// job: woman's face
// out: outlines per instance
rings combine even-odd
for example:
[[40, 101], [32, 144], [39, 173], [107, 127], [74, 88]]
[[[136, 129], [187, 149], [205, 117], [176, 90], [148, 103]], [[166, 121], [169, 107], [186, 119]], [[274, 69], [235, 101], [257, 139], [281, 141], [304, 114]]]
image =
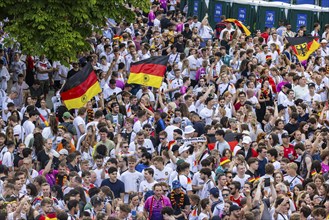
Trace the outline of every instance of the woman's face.
[[305, 197], [305, 199], [304, 199], [306, 203], [306, 204], [310, 204], [311, 203], [311, 199], [309, 194], [306, 194]]
[[25, 202], [24, 206], [23, 204], [23, 209], [25, 213], [28, 212], [31, 206], [29, 203], [30, 202]]
[[230, 158], [231, 158], [231, 152], [230, 151], [226, 151], [225, 153], [225, 157]]
[[319, 188], [320, 188], [321, 185], [322, 187], [322, 180], [320, 178], [316, 178], [314, 181], [314, 182], [318, 189]]
[[300, 190], [298, 187], [294, 187], [293, 193], [296, 195], [299, 195], [297, 194], [301, 191]]
[[306, 131], [304, 132], [308, 131], [309, 127], [308, 123], [307, 125], [306, 123], [303, 127], [303, 131]]
[[275, 181], [278, 183], [282, 182], [282, 176], [280, 174], [276, 174], [275, 177]]
[[308, 193], [312, 195], [314, 193], [314, 189], [310, 186], [307, 186], [306, 190], [307, 192]]
[[134, 206], [137, 206], [139, 204], [139, 200], [138, 196], [136, 196], [132, 198], [132, 201], [131, 201]]

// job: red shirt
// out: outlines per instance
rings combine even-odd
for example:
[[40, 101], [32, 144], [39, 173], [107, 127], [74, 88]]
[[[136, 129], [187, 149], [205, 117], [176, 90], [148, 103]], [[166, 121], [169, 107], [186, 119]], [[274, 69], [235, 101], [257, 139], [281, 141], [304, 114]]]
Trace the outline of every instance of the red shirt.
[[243, 197], [241, 195], [237, 198], [239, 199], [234, 199], [234, 198], [231, 194], [230, 199], [231, 201], [237, 203], [241, 208], [241, 200]]
[[289, 154], [291, 154], [295, 157], [293, 158], [297, 158], [297, 154], [295, 150], [294, 151], [294, 146], [291, 144], [289, 144], [289, 147], [284, 147], [284, 157], [287, 158], [292, 162], [294, 161], [294, 159], [290, 159], [289, 156]]

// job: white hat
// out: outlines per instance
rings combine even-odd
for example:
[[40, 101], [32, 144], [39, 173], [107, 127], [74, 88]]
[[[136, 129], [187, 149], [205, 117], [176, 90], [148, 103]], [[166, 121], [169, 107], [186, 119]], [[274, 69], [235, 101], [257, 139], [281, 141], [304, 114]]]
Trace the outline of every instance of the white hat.
[[191, 125], [187, 125], [189, 126], [186, 126], [184, 130], [184, 134], [190, 134], [194, 132], [195, 130]]
[[241, 133], [245, 135], [250, 136], [250, 132], [246, 130], [245, 130]]
[[189, 150], [190, 146], [188, 145], [184, 145], [180, 147], [179, 150], [179, 154], [183, 153], [185, 151]]
[[68, 151], [65, 149], [61, 149], [59, 152], [60, 155], [64, 155], [68, 156]]
[[252, 141], [250, 137], [248, 136], [244, 136], [242, 142], [243, 143], [250, 144]]
[[323, 43], [327, 44], [328, 42], [328, 41], [324, 39], [321, 41], [321, 45]]

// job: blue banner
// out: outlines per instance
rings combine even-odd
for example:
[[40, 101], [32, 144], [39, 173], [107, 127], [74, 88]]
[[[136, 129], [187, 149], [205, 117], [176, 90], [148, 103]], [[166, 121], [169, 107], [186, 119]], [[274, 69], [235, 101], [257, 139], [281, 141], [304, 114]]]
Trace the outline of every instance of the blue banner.
[[246, 20], [246, 8], [239, 8], [238, 11], [238, 20], [244, 23]]
[[[296, 0], [296, 4], [310, 4], [314, 5], [315, 4], [315, 0]], [[329, 0], [324, 0], [327, 1]]]
[[199, 1], [200, 0], [194, 0], [193, 7], [193, 15], [199, 16], [198, 15]]
[[215, 5], [214, 16], [214, 20], [216, 23], [221, 21], [220, 17], [222, 14], [222, 4], [218, 3], [216, 4]]
[[270, 28], [274, 27], [275, 21], [275, 11], [270, 11], [266, 10], [265, 13], [265, 27], [269, 27]]
[[329, 7], [329, 1], [327, 0], [322, 0], [321, 3], [321, 5], [319, 6], [324, 7]]
[[296, 24], [297, 30], [298, 30], [300, 26], [307, 26], [307, 14], [297, 14], [297, 26]]

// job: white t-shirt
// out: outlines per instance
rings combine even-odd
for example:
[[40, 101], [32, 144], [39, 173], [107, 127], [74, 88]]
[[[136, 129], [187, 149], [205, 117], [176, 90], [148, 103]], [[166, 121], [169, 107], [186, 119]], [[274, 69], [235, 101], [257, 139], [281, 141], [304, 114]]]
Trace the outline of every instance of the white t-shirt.
[[[133, 173], [128, 170], [121, 175], [120, 180], [124, 183], [125, 187], [125, 192], [128, 193], [132, 191], [134, 192], [138, 192], [140, 188], [140, 185], [142, 181], [144, 178], [142, 174], [141, 173], [137, 171], [133, 172]], [[127, 194], [125, 194], [124, 201], [126, 203], [128, 203], [129, 195]]]
[[175, 129], [179, 129], [179, 127], [172, 125], [170, 125], [166, 127], [165, 130], [168, 136], [167, 137], [168, 142], [169, 142], [174, 140], [173, 133], [173, 132]]
[[206, 125], [210, 125], [212, 121], [213, 110], [211, 109], [205, 108], [201, 110], [200, 113], [200, 117], [205, 120]]
[[155, 168], [155, 166], [151, 165], [150, 168], [152, 168], [154, 171], [154, 179], [158, 182], [163, 182], [168, 183], [169, 181], [169, 177], [173, 170], [169, 167], [168, 166], [164, 166], [164, 169], [161, 171]]
[[240, 182], [240, 183], [242, 187], [245, 183], [250, 177], [249, 175], [245, 174], [243, 178], [240, 178], [237, 174], [233, 179], [233, 181], [237, 181]]
[[215, 186], [212, 180], [209, 179], [206, 183], [204, 183], [203, 187], [200, 194], [200, 199], [204, 199], [209, 197], [210, 193], [209, 194], [210, 188], [211, 190], [214, 186], [215, 188]]
[[[192, 182], [192, 186], [199, 186], [204, 184], [204, 182], [200, 177], [200, 172], [196, 172], [193, 177]], [[200, 198], [201, 196], [202, 188], [201, 190], [197, 190], [197, 194]]]
[[143, 193], [143, 197], [144, 196], [146, 192], [153, 190], [153, 186], [158, 182], [156, 181], [151, 182], [153, 183], [149, 183], [145, 180], [143, 180], [140, 185], [139, 192], [142, 192]]
[[114, 88], [116, 89], [111, 89], [106, 83], [104, 86], [103, 92], [105, 101], [107, 99], [115, 93], [115, 94], [119, 94], [122, 90], [121, 88], [117, 87]]
[[33, 133], [34, 129], [35, 129], [35, 125], [29, 120], [27, 120], [23, 123], [23, 127], [25, 131], [25, 134], [26, 136], [32, 133]]
[[[145, 147], [148, 152], [152, 154], [155, 150], [152, 142], [150, 139], [144, 139], [144, 143], [143, 143], [142, 147]], [[136, 147], [135, 142], [131, 142], [129, 145], [129, 151], [132, 152], [136, 151]], [[141, 146], [142, 145], [138, 145], [137, 150], [139, 146], [140, 148]]]
[[181, 182], [182, 189], [186, 194], [188, 190], [189, 191], [192, 191], [192, 182], [191, 178], [188, 177], [184, 175], [178, 175], [180, 176], [175, 176], [177, 177], [173, 180], [179, 180], [180, 184]]
[[25, 132], [23, 126], [22, 126], [18, 124], [16, 126], [15, 125], [13, 129], [14, 135], [15, 136], [19, 136], [19, 139], [23, 141], [24, 140]]
[[14, 166], [13, 161], [14, 161], [14, 157], [12, 153], [8, 151], [3, 155], [2, 161], [2, 165], [4, 165], [9, 168], [13, 167]]
[[77, 138], [78, 138], [82, 135], [79, 129], [79, 125], [83, 125], [84, 129], [85, 127], [85, 122], [81, 116], [78, 116], [74, 119], [73, 124], [75, 127], [77, 134]]

